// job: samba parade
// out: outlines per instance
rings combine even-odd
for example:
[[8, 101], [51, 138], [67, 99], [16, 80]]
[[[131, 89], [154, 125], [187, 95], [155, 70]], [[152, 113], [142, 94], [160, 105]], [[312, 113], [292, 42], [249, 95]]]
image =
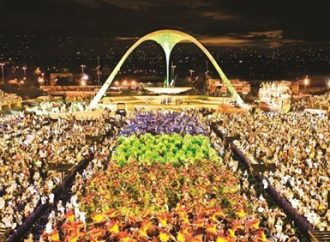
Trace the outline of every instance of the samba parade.
[[[330, 78], [318, 63], [330, 64], [326, 49], [306, 49], [313, 42], [294, 39], [305, 35], [296, 30], [294, 38], [271, 18], [272, 28], [265, 32], [260, 20], [265, 18], [254, 10], [248, 15], [239, 15], [222, 1], [220, 9], [216, 2], [196, 0], [162, 4], [155, 1], [33, 1], [33, 9], [26, 3], [10, 3], [6, 0], [0, 1], [0, 7], [12, 13], [6, 17], [12, 21], [0, 36], [0, 42], [9, 39], [9, 44], [1, 44], [0, 53], [1, 78], [0, 87], [0, 241], [13, 242], [279, 242], [330, 242]], [[33, 32], [46, 26], [51, 33], [33, 34], [10, 34], [21, 14], [31, 16], [18, 26], [26, 28], [33, 23]], [[164, 15], [171, 27], [173, 21], [193, 22], [192, 31], [175, 24], [175, 29], [168, 28], [149, 32], [144, 30], [157, 29], [166, 23], [158, 20]], [[306, 55], [312, 55], [316, 63], [302, 64]], [[244, 30], [255, 22], [263, 28]], [[79, 31], [75, 36], [64, 34], [67, 29]], [[226, 23], [232, 21], [232, 25], [212, 25], [212, 21]], [[178, 9], [184, 9], [181, 18], [174, 18]], [[260, 16], [253, 21], [246, 21], [247, 16], [252, 19], [254, 15]], [[137, 26], [139, 17], [144, 18], [141, 27]], [[250, 5], [242, 4], [244, 11], [249, 11]], [[104, 21], [104, 15], [110, 16], [110, 21]], [[67, 27], [74, 22], [74, 28]]]

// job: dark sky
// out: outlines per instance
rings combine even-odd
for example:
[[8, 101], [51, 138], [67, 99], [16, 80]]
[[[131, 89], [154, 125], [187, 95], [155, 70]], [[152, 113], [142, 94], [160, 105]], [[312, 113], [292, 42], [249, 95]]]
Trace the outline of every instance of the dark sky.
[[0, 34], [29, 33], [49, 33], [88, 36], [104, 35], [118, 37], [132, 37], [141, 36], [153, 30], [168, 28], [183, 30], [197, 37], [207, 44], [234, 44], [266, 43], [272, 45], [276, 45], [288, 42], [326, 42], [330, 41], [328, 9], [320, 4], [320, 1], [292, 0], [187, 0], [0, 0]]

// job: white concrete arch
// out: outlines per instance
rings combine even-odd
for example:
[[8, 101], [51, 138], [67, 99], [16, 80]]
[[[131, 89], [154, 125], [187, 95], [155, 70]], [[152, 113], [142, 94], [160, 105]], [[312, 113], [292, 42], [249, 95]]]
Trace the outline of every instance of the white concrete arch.
[[164, 51], [166, 60], [166, 85], [169, 86], [169, 64], [171, 52], [176, 44], [183, 41], [193, 42], [207, 57], [210, 61], [220, 76], [225, 86], [226, 86], [236, 102], [240, 105], [245, 104], [238, 94], [228, 78], [226, 76], [214, 58], [211, 54], [197, 39], [192, 36], [180, 31], [167, 29], [153, 32], [146, 35], [141, 38], [130, 47], [122, 57], [115, 67], [111, 74], [109, 76], [104, 84], [91, 102], [88, 108], [92, 109], [96, 107], [98, 103], [106, 92], [109, 87], [125, 61], [133, 51], [145, 41], [152, 40], [156, 42], [161, 46]]

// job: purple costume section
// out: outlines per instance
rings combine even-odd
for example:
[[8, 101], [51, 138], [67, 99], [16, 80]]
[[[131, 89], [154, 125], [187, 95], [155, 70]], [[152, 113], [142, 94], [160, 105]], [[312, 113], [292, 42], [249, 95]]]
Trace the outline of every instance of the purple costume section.
[[158, 134], [168, 134], [177, 133], [181, 134], [202, 135], [208, 135], [209, 132], [206, 125], [199, 119], [197, 115], [190, 114], [179, 112], [168, 112], [164, 113], [156, 112], [158, 113], [150, 112], [144, 113], [138, 113], [135, 118], [131, 120], [127, 126], [123, 128], [120, 134], [124, 136], [129, 136], [133, 134], [139, 134], [150, 133], [155, 135]]

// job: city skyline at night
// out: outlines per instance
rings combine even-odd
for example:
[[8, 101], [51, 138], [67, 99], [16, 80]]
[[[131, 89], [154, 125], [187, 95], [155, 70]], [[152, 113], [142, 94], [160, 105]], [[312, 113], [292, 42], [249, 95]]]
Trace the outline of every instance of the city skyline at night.
[[[329, 75], [330, 59], [330, 39], [328, 31], [323, 31], [322, 27], [325, 20], [325, 8], [300, 1], [292, 1], [285, 3], [281, 1], [215, 1], [211, 0], [173, 1], [152, 1], [148, 0], [138, 1], [132, 0], [123, 2], [115, 0], [34, 0], [30, 1], [0, 0], [1, 15], [0, 20], [3, 24], [0, 34], [0, 61], [6, 63], [6, 78], [13, 78], [16, 74], [15, 68], [27, 65], [30, 72], [40, 66], [45, 73], [67, 70], [74, 72], [79, 72], [81, 64], [87, 65], [86, 70], [93, 74], [98, 56], [105, 76], [129, 47], [142, 36], [152, 31], [167, 28], [180, 30], [191, 34], [207, 47], [232, 78], [238, 77], [251, 80], [258, 79], [269, 79], [294, 78], [308, 74], [321, 75]], [[164, 71], [163, 64], [163, 55], [155, 43], [145, 43], [128, 59], [122, 70], [123, 74], [162, 75]], [[182, 76], [186, 75], [190, 69], [195, 69], [197, 74], [205, 73], [205, 56], [195, 48], [186, 44], [180, 44], [175, 49], [171, 60], [178, 65], [177, 73]]]

